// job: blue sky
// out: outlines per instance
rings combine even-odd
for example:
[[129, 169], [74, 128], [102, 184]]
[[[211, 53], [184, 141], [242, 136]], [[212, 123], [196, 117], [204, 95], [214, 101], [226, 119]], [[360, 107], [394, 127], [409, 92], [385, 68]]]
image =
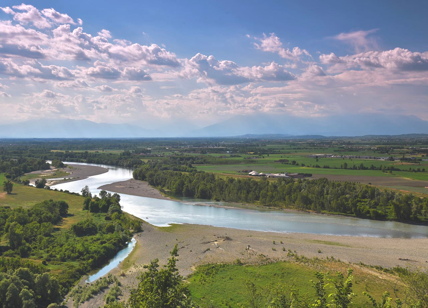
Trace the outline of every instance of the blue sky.
[[188, 125], [202, 126], [239, 114], [268, 113], [290, 113], [298, 117], [319, 117], [336, 114], [372, 113], [416, 115], [428, 121], [427, 87], [428, 77], [428, 42], [426, 38], [428, 2], [422, 1], [243, 1], [26, 1], [24, 6], [21, 2], [2, 0], [0, 14], [0, 107], [10, 112], [9, 122], [52, 116], [105, 122], [138, 123], [143, 120], [148, 125], [175, 125], [185, 119]]

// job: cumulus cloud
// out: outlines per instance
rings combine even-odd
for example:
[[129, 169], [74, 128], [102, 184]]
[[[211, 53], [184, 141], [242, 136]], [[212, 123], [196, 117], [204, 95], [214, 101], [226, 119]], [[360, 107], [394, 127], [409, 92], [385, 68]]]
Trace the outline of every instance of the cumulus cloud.
[[43, 17], [39, 10], [34, 7], [35, 6], [24, 4], [20, 4], [22, 5], [13, 6], [13, 10], [8, 7], [1, 9], [6, 13], [13, 15], [13, 19], [18, 22], [22, 24], [33, 24], [37, 28], [41, 29], [50, 28], [51, 26], [47, 19]]
[[254, 43], [254, 46], [258, 49], [263, 50], [261, 51], [276, 53], [283, 58], [295, 61], [300, 60], [301, 55], [305, 55], [311, 57], [308, 51], [304, 49], [300, 49], [299, 47], [294, 47], [291, 51], [289, 48], [285, 49], [282, 43], [279, 38], [274, 34], [276, 33], [271, 33], [269, 37], [264, 33], [262, 38], [254, 38], [261, 43]]
[[320, 55], [320, 61], [324, 64], [335, 65], [335, 66], [343, 69], [359, 67], [365, 69], [385, 69], [393, 71], [428, 71], [428, 52], [421, 53], [419, 52], [413, 52], [407, 49], [399, 48], [394, 48], [396, 49], [385, 51], [372, 51], [341, 57], [336, 56], [334, 53], [327, 55]]
[[[118, 119], [137, 119], [145, 112], [151, 116], [167, 117], [180, 115], [184, 117], [205, 117], [256, 112], [287, 112], [300, 115], [319, 115], [329, 111], [356, 108], [367, 110], [378, 104], [384, 109], [393, 108], [404, 101], [418, 105], [417, 101], [427, 102], [425, 96], [412, 96], [411, 90], [428, 85], [428, 52], [415, 52], [402, 48], [380, 51], [375, 44], [374, 36], [375, 30], [341, 33], [328, 39], [351, 45], [356, 51], [352, 54], [328, 53], [319, 55], [319, 59], [313, 59], [308, 51], [299, 47], [289, 48], [273, 32], [260, 38], [247, 36], [255, 40], [255, 48], [270, 54], [273, 59], [260, 64], [255, 58], [251, 65], [242, 65], [239, 58], [218, 60], [212, 55], [197, 54], [191, 58], [180, 58], [162, 44], [143, 45], [113, 36], [109, 29], [98, 29], [90, 33], [83, 30], [81, 19], [58, 12], [53, 8], [36, 9], [33, 5], [22, 5], [2, 8], [10, 20], [0, 22], [0, 88], [2, 100], [0, 108], [10, 108], [15, 103], [6, 92], [21, 93], [16, 99], [17, 112], [15, 118], [23, 119], [25, 114], [62, 114], [80, 118], [93, 116], [95, 120]], [[150, 80], [153, 84], [150, 96], [145, 94], [139, 86]], [[401, 95], [404, 89], [410, 89], [407, 96]], [[393, 88], [398, 84], [407, 86]]]
[[0, 90], [0, 97], [5, 98], [10, 98], [11, 96], [11, 95], [5, 92], [1, 92]]
[[221, 85], [235, 85], [249, 82], [268, 81], [287, 81], [295, 79], [295, 76], [286, 70], [284, 66], [278, 64], [273, 62], [266, 66], [240, 67], [233, 61], [223, 60], [220, 61], [215, 59], [212, 55], [208, 56], [201, 54], [197, 54], [186, 63], [186, 67], [180, 72], [180, 76], [186, 78], [198, 77], [200, 81], [212, 84], [215, 83]]
[[0, 54], [9, 57], [21, 57], [35, 59], [42, 59], [46, 57], [46, 53], [41, 46], [47, 44], [48, 40], [48, 36], [45, 34], [33, 29], [27, 29], [20, 25], [13, 25], [9, 22], [0, 22]]
[[87, 82], [83, 80], [74, 80], [76, 81], [59, 82], [55, 85], [58, 87], [63, 88], [72, 88], [77, 89], [84, 88], [88, 88], [89, 86]]
[[41, 11], [42, 14], [52, 20], [53, 22], [63, 24], [75, 24], [74, 20], [68, 15], [66, 14], [62, 14], [58, 12], [54, 9], [52, 8], [48, 8], [50, 9], [45, 9]]
[[112, 36], [110, 32], [111, 31], [105, 30], [107, 29], [102, 29], [99, 33], [98, 31], [98, 35], [101, 37], [108, 39], [112, 38]]
[[102, 86], [97, 86], [96, 89], [102, 92], [113, 92], [114, 90], [113, 88], [107, 85], [100, 85]]
[[39, 93], [35, 93], [34, 96], [35, 97], [44, 98], [53, 99], [58, 97], [62, 97], [63, 95], [59, 93], [48, 90], [45, 90]]
[[137, 87], [133, 86], [135, 87], [131, 87], [131, 90], [130, 88], [129, 93], [134, 94], [139, 94], [143, 92], [141, 88]]
[[139, 81], [148, 81], [152, 80], [151, 76], [146, 72], [144, 70], [132, 67], [129, 67], [125, 68], [123, 73], [123, 77], [128, 80]]
[[99, 79], [106, 79], [115, 80], [120, 78], [121, 74], [121, 73], [118, 69], [111, 67], [106, 66], [103, 64], [99, 64], [94, 67], [89, 68], [86, 72], [86, 75], [89, 77]]
[[308, 78], [313, 77], [319, 77], [326, 76], [326, 74], [323, 68], [317, 65], [313, 64], [308, 67], [307, 67], [305, 71], [302, 75], [302, 77]]

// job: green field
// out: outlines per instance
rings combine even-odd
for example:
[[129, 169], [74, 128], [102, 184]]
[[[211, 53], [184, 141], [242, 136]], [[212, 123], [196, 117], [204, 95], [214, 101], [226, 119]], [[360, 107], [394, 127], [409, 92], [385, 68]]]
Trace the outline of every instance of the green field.
[[[61, 200], [67, 202], [69, 206], [69, 217], [65, 217], [60, 227], [63, 228], [68, 228], [73, 224], [81, 220], [88, 218], [88, 216], [93, 216], [96, 221], [99, 215], [95, 215], [82, 210], [84, 197], [57, 191], [44, 189], [40, 189], [30, 186], [26, 186], [14, 183], [12, 194], [7, 195], [3, 194], [0, 198], [0, 206], [4, 206], [29, 208], [30, 207], [45, 200], [51, 200], [57, 201]], [[3, 188], [4, 174], [0, 174], [0, 184]]]
[[288, 296], [294, 290], [298, 290], [299, 298], [311, 301], [315, 294], [311, 281], [315, 280], [316, 271], [334, 273], [338, 271], [345, 273], [348, 268], [352, 268], [354, 272], [354, 286], [353, 291], [357, 295], [354, 300], [356, 307], [368, 307], [367, 298], [361, 293], [368, 292], [376, 298], [380, 298], [385, 291], [391, 292], [392, 297], [397, 296], [403, 298], [405, 287], [396, 276], [386, 274], [372, 269], [346, 264], [339, 262], [310, 261], [309, 263], [278, 262], [264, 265], [257, 265], [245, 266], [234, 264], [205, 265], [198, 268], [196, 272], [189, 278], [189, 286], [193, 299], [202, 307], [249, 307], [249, 294], [246, 285], [250, 280], [257, 286], [262, 302], [266, 299], [271, 291], [276, 288], [281, 288], [284, 294]]

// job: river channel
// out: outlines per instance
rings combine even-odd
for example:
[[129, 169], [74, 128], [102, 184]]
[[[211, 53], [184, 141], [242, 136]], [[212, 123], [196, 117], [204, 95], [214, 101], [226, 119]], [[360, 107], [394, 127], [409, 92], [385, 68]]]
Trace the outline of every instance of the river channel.
[[[139, 217], [156, 226], [167, 226], [173, 224], [197, 224], [248, 230], [286, 233], [290, 232], [350, 236], [359, 236], [393, 238], [419, 238], [428, 237], [428, 227], [388, 221], [378, 221], [338, 216], [322, 215], [281, 211], [259, 211], [255, 210], [223, 208], [217, 206], [230, 206], [230, 204], [220, 202], [191, 200], [175, 201], [164, 200], [121, 194], [121, 203], [123, 210], [135, 216]], [[104, 165], [94, 165], [108, 168], [108, 172], [81, 180], [54, 185], [53, 188], [67, 190], [71, 192], [80, 192], [83, 187], [87, 185], [93, 194], [98, 194], [101, 186], [112, 183], [132, 179], [132, 170]], [[70, 162], [69, 164], [86, 164]]]

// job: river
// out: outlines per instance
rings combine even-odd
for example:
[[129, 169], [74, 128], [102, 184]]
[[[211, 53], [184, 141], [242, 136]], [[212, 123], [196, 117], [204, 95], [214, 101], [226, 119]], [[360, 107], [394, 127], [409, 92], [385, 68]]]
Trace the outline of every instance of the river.
[[[124, 211], [141, 218], [156, 226], [167, 226], [173, 224], [197, 224], [248, 230], [285, 233], [290, 232], [320, 234], [396, 238], [419, 238], [428, 237], [428, 227], [388, 221], [378, 221], [340, 216], [320, 215], [295, 212], [277, 211], [262, 211], [242, 209], [233, 209], [202, 205], [200, 201], [193, 200], [177, 201], [162, 200], [129, 195], [121, 193], [121, 204]], [[80, 192], [83, 187], [87, 185], [93, 194], [98, 194], [101, 186], [112, 183], [132, 179], [132, 170], [104, 165], [95, 165], [107, 168], [108, 172], [81, 180], [54, 185], [53, 188], [68, 190], [72, 192]], [[220, 205], [231, 205], [223, 202], [202, 201], [205, 204]], [[71, 161], [70, 164], [79, 164]]]

